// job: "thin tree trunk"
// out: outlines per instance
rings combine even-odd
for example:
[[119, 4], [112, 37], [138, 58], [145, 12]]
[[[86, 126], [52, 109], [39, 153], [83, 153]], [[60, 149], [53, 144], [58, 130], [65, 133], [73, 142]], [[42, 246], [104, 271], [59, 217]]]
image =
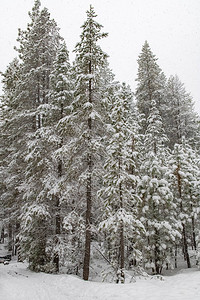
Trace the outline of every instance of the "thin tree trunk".
[[[90, 256], [91, 240], [91, 206], [92, 204], [91, 199], [91, 191], [92, 177], [90, 172], [87, 179], [87, 200], [86, 219], [86, 223], [85, 242], [85, 250], [84, 257], [83, 274], [83, 278], [84, 280], [88, 280], [89, 276]], [[89, 170], [91, 170], [92, 164], [91, 156], [89, 154], [88, 157], [88, 164]]]
[[4, 244], [5, 233], [4, 224], [1, 231], [1, 243]]
[[[124, 269], [125, 252], [124, 243], [124, 228], [123, 221], [121, 221], [120, 232], [120, 268], [121, 270]], [[119, 186], [120, 200], [120, 207], [123, 208], [123, 203], [122, 192], [122, 188], [121, 181]], [[120, 166], [120, 161], [119, 163], [119, 168]]]
[[177, 268], [178, 267], [177, 262], [177, 248], [178, 248], [176, 244], [175, 246], [175, 268]]
[[9, 238], [8, 243], [8, 251], [12, 251], [13, 249], [13, 229], [11, 221], [9, 219], [8, 230], [8, 240]]
[[[87, 159], [88, 172], [87, 181], [86, 202], [87, 200], [86, 217], [86, 221], [85, 242], [84, 261], [83, 270], [83, 279], [88, 281], [89, 277], [90, 258], [91, 238], [91, 219], [92, 199], [92, 166], [91, 145], [91, 138], [92, 124], [92, 120], [90, 116], [88, 119], [88, 128], [89, 134], [88, 141], [89, 151]], [[90, 78], [88, 87], [89, 89], [89, 102], [92, 103], [92, 81]], [[89, 67], [89, 74], [93, 73], [92, 72], [92, 64], [90, 60]]]
[[[55, 231], [56, 235], [59, 235], [61, 234], [61, 222], [60, 201], [59, 196], [56, 196], [56, 200], [55, 207], [56, 211], [55, 222]], [[55, 265], [56, 268], [56, 272], [59, 272], [59, 260], [60, 262], [59, 254], [57, 251], [54, 255], [53, 261]], [[63, 167], [62, 160], [60, 159], [59, 158], [57, 171], [58, 175], [58, 178], [60, 178], [62, 177]], [[60, 119], [64, 118], [63, 117], [63, 103], [61, 103], [60, 112]], [[63, 140], [61, 138], [61, 141], [59, 145], [59, 148], [61, 148], [63, 144]], [[58, 237], [56, 236], [55, 243], [59, 242], [58, 241]]]
[[155, 266], [155, 270], [156, 274], [160, 274], [161, 272], [161, 266], [159, 265], [160, 257], [160, 251], [158, 247], [158, 242], [159, 234], [156, 228], [155, 231], [155, 248], [154, 252]]
[[[183, 228], [182, 232], [183, 240], [183, 244], [184, 256], [187, 262], [187, 267], [190, 268], [191, 266], [190, 259], [188, 251], [188, 246], [187, 242], [186, 231], [185, 225], [186, 224], [182, 223], [182, 228]], [[181, 182], [181, 177], [179, 172], [180, 168], [179, 164], [177, 168], [177, 172], [176, 175], [177, 173], [178, 188], [179, 196], [181, 200], [180, 205], [180, 209], [182, 213], [183, 210], [182, 203], [182, 199]]]
[[15, 249], [15, 255], [17, 255], [17, 258], [18, 262], [22, 262], [22, 260], [20, 250], [20, 246], [18, 234], [20, 231], [20, 224], [18, 221], [16, 224], [16, 234]]
[[121, 270], [124, 269], [124, 257], [125, 253], [124, 244], [124, 227], [122, 222], [120, 232], [120, 268]]
[[191, 268], [190, 257], [189, 259], [188, 246], [187, 242], [186, 233], [185, 224], [182, 224], [183, 228], [183, 241], [184, 253], [187, 264], [187, 267], [190, 268]]
[[195, 221], [193, 216], [192, 218], [192, 238], [194, 249], [197, 250], [196, 240], [195, 227]]
[[[123, 221], [121, 221], [120, 232], [120, 270], [121, 272], [120, 277], [121, 283], [123, 283], [125, 282], [125, 278], [123, 268], [124, 270], [125, 255], [124, 238], [124, 226]], [[122, 184], [120, 180], [119, 188], [120, 204], [120, 208], [122, 209], [124, 205], [123, 204]], [[119, 174], [121, 174], [121, 161], [119, 156]]]
[[[60, 201], [58, 196], [56, 196], [56, 205], [55, 210], [56, 208], [55, 225], [55, 231], [56, 235], [54, 240], [55, 246], [58, 242], [58, 235], [60, 235], [61, 231], [61, 226], [60, 209]], [[54, 252], [53, 262], [55, 265], [56, 272], [59, 272], [59, 261], [60, 261], [59, 257], [59, 253], [57, 251], [55, 254]]]

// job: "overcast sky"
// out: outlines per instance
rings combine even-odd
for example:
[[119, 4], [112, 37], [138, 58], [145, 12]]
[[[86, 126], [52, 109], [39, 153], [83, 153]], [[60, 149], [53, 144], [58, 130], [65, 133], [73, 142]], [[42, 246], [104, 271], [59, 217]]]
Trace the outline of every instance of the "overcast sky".
[[[80, 27], [86, 19], [86, 11], [92, 3], [98, 16], [96, 20], [104, 26], [104, 32], [108, 32], [109, 36], [102, 41], [101, 45], [104, 51], [108, 53], [110, 65], [113, 71], [116, 75], [116, 79], [120, 81], [124, 81], [130, 85], [134, 91], [136, 84], [135, 79], [137, 75], [137, 59], [145, 40], [149, 42], [151, 49], [158, 59], [158, 63], [167, 77], [177, 74], [182, 82], [184, 83], [187, 91], [191, 93], [195, 102], [196, 111], [200, 114], [200, 4], [200, 0], [41, 0], [43, 6], [47, 7], [61, 29], [61, 34], [65, 39], [69, 51], [71, 59], [73, 59], [72, 51], [79, 38], [81, 31]], [[25, 29], [29, 20], [28, 13], [34, 4], [34, 0], [0, 0], [0, 70], [4, 71], [6, 67], [16, 55], [13, 46], [18, 44], [16, 41], [18, 28]]]

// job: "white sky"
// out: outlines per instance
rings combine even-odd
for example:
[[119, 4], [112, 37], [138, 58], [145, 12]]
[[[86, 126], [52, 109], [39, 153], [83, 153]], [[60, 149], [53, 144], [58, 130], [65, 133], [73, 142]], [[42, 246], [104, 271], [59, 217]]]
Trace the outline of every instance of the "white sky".
[[[145, 40], [149, 42], [151, 49], [158, 59], [158, 63], [166, 75], [168, 76], [177, 74], [182, 82], [184, 83], [187, 91], [191, 93], [195, 102], [196, 111], [200, 114], [200, 93], [199, 89], [200, 71], [200, 0], [42, 0], [42, 7], [47, 7], [61, 29], [61, 34], [65, 39], [68, 49], [71, 53], [79, 39], [81, 31], [80, 27], [86, 19], [86, 11], [92, 3], [98, 16], [96, 20], [104, 26], [104, 31], [110, 35], [101, 42], [102, 49], [110, 56], [109, 61], [117, 80], [124, 81], [130, 85], [134, 91], [136, 84], [135, 79], [137, 75], [137, 59]], [[9, 62], [16, 56], [13, 46], [17, 44], [16, 40], [17, 36], [18, 28], [25, 29], [29, 20], [28, 13], [32, 8], [35, 0], [0, 0], [0, 70], [4, 71]], [[73, 54], [69, 55], [73, 60]]]

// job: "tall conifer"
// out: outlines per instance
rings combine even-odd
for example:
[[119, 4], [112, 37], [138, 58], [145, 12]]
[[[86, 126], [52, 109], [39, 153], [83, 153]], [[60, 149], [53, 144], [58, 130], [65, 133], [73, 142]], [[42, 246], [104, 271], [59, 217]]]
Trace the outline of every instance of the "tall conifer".
[[72, 142], [74, 161], [72, 165], [73, 170], [78, 170], [76, 182], [79, 186], [78, 190], [81, 190], [82, 196], [86, 204], [85, 209], [85, 244], [83, 270], [83, 278], [88, 281], [89, 275], [90, 254], [91, 238], [92, 209], [95, 198], [96, 183], [95, 181], [98, 176], [97, 164], [100, 158], [101, 147], [102, 121], [102, 111], [103, 105], [100, 90], [101, 85], [100, 76], [102, 68], [108, 64], [106, 60], [107, 56], [102, 50], [97, 42], [108, 34], [101, 33], [102, 25], [101, 25], [95, 21], [96, 15], [92, 6], [90, 8], [87, 12], [87, 19], [82, 27], [81, 39], [75, 48], [76, 57], [75, 62], [76, 79], [75, 84], [75, 99], [73, 103], [73, 114], [71, 120], [72, 123], [75, 128], [75, 136]]

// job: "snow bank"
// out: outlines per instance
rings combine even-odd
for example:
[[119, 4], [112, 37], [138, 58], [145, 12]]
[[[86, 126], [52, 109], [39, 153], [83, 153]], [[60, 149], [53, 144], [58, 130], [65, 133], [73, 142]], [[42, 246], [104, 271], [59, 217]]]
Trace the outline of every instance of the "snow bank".
[[115, 284], [103, 283], [86, 282], [76, 277], [69, 275], [53, 275], [41, 273], [34, 273], [28, 270], [26, 264], [22, 263], [11, 262], [9, 265], [0, 265], [0, 299], [5, 300], [90, 300], [158, 300], [162, 299], [163, 300], [200, 300], [200, 271], [196, 269], [188, 270], [172, 276], [165, 276], [163, 281], [152, 279], [138, 279], [136, 283], [120, 285]]

